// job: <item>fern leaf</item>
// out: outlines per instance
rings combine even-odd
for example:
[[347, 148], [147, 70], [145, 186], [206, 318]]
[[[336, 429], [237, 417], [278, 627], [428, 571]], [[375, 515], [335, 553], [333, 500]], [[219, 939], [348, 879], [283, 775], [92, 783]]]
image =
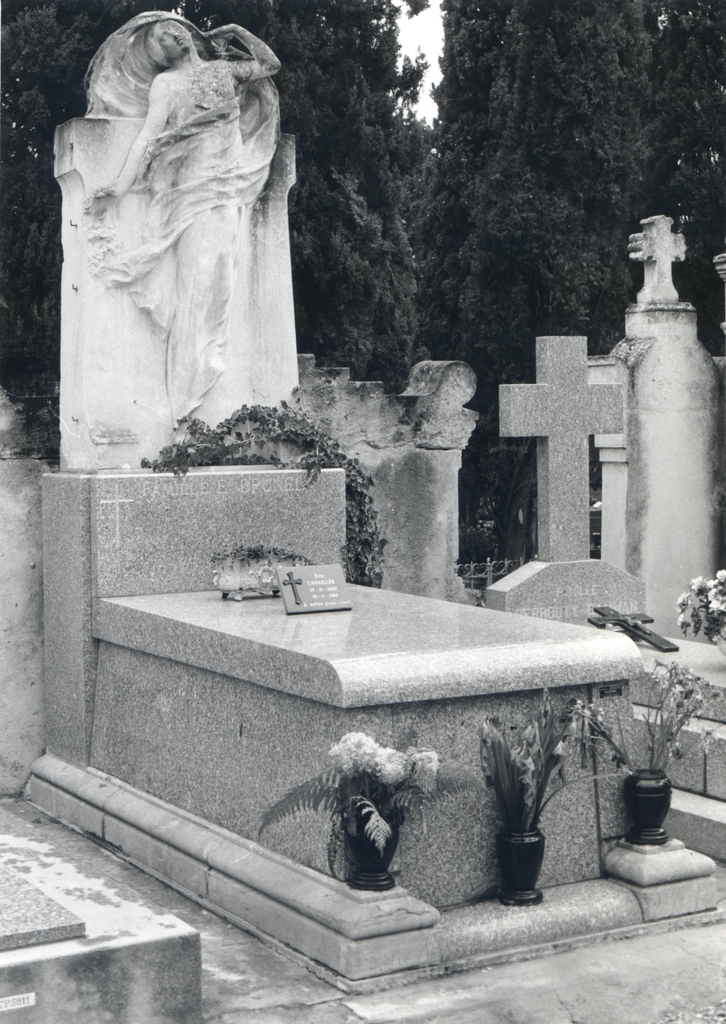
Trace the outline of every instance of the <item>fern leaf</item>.
[[362, 799], [357, 803], [360, 810], [361, 817], [368, 816], [368, 820], [365, 822], [364, 829], [366, 836], [373, 841], [380, 855], [384, 854], [386, 843], [392, 834], [392, 830], [388, 824], [382, 817], [374, 805], [369, 801]]
[[340, 800], [337, 787], [338, 773], [334, 768], [314, 778], [307, 780], [287, 793], [263, 814], [258, 834], [268, 827], [282, 820], [307, 810], [315, 811], [324, 810], [332, 813], [339, 808]]

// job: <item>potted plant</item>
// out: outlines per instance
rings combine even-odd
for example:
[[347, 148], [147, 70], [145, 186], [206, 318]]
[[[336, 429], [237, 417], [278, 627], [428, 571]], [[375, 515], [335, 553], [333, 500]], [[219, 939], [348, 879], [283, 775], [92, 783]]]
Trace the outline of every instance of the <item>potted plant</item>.
[[[553, 710], [549, 693], [545, 687], [537, 717], [519, 733], [515, 727], [509, 728], [509, 738], [496, 717], [485, 717], [479, 728], [481, 765], [488, 783], [493, 787], [503, 828], [497, 838], [497, 854], [504, 885], [498, 897], [505, 905], [532, 905], [542, 901], [542, 893], [536, 886], [544, 856], [545, 838], [538, 826], [542, 811], [551, 798], [565, 784], [561, 774], [565, 739], [572, 725], [568, 717], [558, 718]], [[545, 799], [545, 794], [552, 775], [560, 774], [561, 786]]]
[[726, 570], [719, 570], [714, 579], [707, 580], [703, 576], [693, 579], [688, 590], [682, 594], [678, 601], [679, 612], [678, 623], [685, 636], [691, 627], [695, 636], [703, 629], [704, 634], [712, 643], [717, 644], [722, 654], [726, 655]]
[[603, 720], [600, 709], [595, 705], [575, 702], [572, 707], [572, 716], [584, 753], [590, 744], [602, 739], [611, 747], [615, 764], [627, 772], [623, 787], [625, 805], [633, 824], [626, 837], [628, 841], [640, 845], [663, 845], [669, 838], [663, 826], [670, 807], [672, 786], [666, 772], [669, 756], [682, 756], [678, 741], [681, 731], [704, 701], [699, 679], [692, 671], [673, 662], [669, 665], [656, 660], [654, 670], [646, 675], [648, 682], [644, 723], [646, 740], [643, 764], [636, 762], [628, 750], [621, 721], [618, 715], [618, 739]]
[[425, 801], [462, 791], [469, 785], [467, 778], [443, 771], [436, 751], [409, 746], [405, 751], [379, 745], [373, 738], [362, 732], [350, 732], [328, 751], [329, 769], [289, 791], [263, 815], [259, 833], [271, 825], [305, 810], [327, 811], [331, 819], [331, 837], [328, 847], [329, 867], [334, 875], [335, 856], [342, 836], [355, 866], [348, 883], [356, 889], [387, 890], [396, 884], [388, 870], [397, 846], [400, 828], [409, 812], [420, 817]]

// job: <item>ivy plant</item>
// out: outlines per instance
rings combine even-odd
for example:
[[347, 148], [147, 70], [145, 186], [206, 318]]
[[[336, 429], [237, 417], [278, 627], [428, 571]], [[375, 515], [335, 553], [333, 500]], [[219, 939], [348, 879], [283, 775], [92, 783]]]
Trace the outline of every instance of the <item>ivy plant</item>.
[[357, 459], [349, 458], [339, 444], [302, 411], [293, 409], [283, 402], [280, 408], [245, 405], [213, 428], [197, 418], [186, 418], [179, 423], [185, 428], [184, 438], [163, 448], [156, 461], [142, 460], [142, 466], [157, 472], [172, 472], [177, 475], [186, 473], [190, 468], [203, 466], [272, 465], [282, 468], [299, 468], [307, 470], [310, 483], [326, 468], [344, 468], [346, 484], [346, 535], [345, 566], [348, 582], [380, 589], [383, 576], [383, 549], [386, 542], [380, 535], [376, 512], [371, 495], [372, 478], [361, 470]]

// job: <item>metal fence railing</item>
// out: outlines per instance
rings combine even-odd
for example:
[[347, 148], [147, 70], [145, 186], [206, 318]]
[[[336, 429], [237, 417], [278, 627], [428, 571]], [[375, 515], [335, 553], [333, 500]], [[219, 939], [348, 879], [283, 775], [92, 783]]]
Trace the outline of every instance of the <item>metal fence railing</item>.
[[517, 559], [492, 560], [488, 558], [485, 562], [459, 563], [456, 567], [456, 573], [464, 582], [467, 589], [471, 590], [481, 605], [485, 600], [484, 595], [487, 588], [496, 580], [505, 576], [521, 566], [523, 560]]

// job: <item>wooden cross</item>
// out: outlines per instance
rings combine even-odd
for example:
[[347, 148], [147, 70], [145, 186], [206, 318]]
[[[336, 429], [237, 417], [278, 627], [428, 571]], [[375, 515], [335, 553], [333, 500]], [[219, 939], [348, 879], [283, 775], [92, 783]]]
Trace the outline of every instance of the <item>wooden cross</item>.
[[686, 246], [684, 235], [670, 231], [674, 220], [664, 216], [655, 216], [639, 221], [644, 231], [630, 235], [628, 248], [631, 260], [644, 262], [644, 284], [637, 296], [638, 304], [679, 302], [679, 297], [672, 280], [672, 262], [685, 260]]
[[120, 547], [120, 524], [119, 507], [121, 503], [133, 503], [136, 499], [121, 499], [119, 495], [119, 485], [117, 480], [116, 485], [116, 494], [114, 499], [100, 499], [100, 505], [106, 504], [115, 505], [115, 546]]
[[622, 386], [618, 384], [587, 384], [587, 339], [583, 337], [545, 337], [536, 339], [536, 385], [500, 385], [500, 436], [537, 436], [538, 557], [544, 561], [587, 560], [590, 554], [589, 509], [589, 459], [588, 436], [592, 434], [615, 434], [623, 431], [623, 405]]
[[678, 651], [679, 647], [670, 641], [649, 629], [643, 624], [653, 622], [653, 618], [644, 613], [640, 613], [628, 616], [619, 612], [615, 609], [606, 606], [594, 608], [594, 614], [588, 616], [588, 622], [599, 628], [605, 628], [608, 624], [616, 627], [632, 639], [644, 641], [662, 653]]
[[302, 600], [297, 589], [303, 583], [302, 579], [294, 579], [294, 571], [289, 571], [286, 578], [282, 581], [284, 586], [291, 586], [296, 606], [302, 604]]

